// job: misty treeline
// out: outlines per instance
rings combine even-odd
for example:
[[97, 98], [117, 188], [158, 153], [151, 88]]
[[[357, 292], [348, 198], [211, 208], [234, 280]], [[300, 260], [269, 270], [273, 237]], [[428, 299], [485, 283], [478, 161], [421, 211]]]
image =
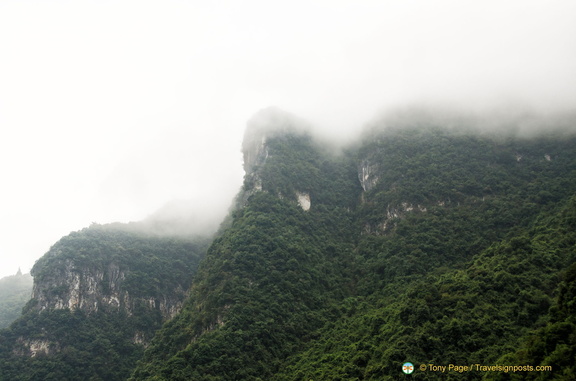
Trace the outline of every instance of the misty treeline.
[[[552, 373], [449, 373], [451, 379], [572, 379], [576, 373], [576, 326], [574, 309], [576, 294], [576, 149], [575, 119], [567, 117], [536, 117], [523, 113], [504, 118], [404, 110], [372, 122], [358, 141], [338, 149], [314, 135], [295, 118], [270, 110], [258, 117], [261, 128], [254, 129], [251, 144], [245, 144], [246, 180], [229, 218], [205, 250], [187, 251], [176, 240], [144, 241], [153, 248], [138, 256], [140, 241], [93, 227], [61, 241], [59, 249], [38, 263], [37, 273], [49, 277], [52, 263], [68, 260], [104, 266], [111, 257], [120, 262], [125, 252], [133, 253], [129, 268], [147, 268], [131, 287], [154, 287], [146, 293], [169, 290], [150, 281], [152, 276], [162, 283], [165, 276], [186, 278], [190, 285], [182, 311], [161, 326], [145, 308], [128, 318], [117, 312], [88, 315], [66, 310], [37, 312], [32, 301], [24, 315], [0, 335], [0, 379], [29, 380], [70, 379], [195, 380], [394, 380], [402, 376], [401, 365], [408, 360], [414, 364], [552, 365]], [[49, 354], [34, 356], [15, 350], [32, 339], [48, 341], [54, 350]], [[134, 332], [150, 321], [154, 337], [143, 346], [134, 341]], [[414, 379], [438, 379], [438, 374], [415, 370]], [[146, 267], [155, 256], [162, 264], [157, 275], [150, 275], [157, 266]], [[123, 368], [114, 373], [106, 366], [122, 359]], [[298, 203], [302, 194], [310, 199], [309, 211]], [[182, 264], [172, 267], [170, 260], [177, 253]]]
[[0, 279], [0, 329], [6, 327], [20, 316], [22, 308], [27, 303], [31, 296], [33, 279], [30, 274], [22, 274], [19, 269], [17, 274]]
[[0, 380], [119, 380], [126, 379], [143, 353], [144, 348], [167, 318], [161, 307], [170, 311], [184, 301], [188, 288], [209, 241], [206, 237], [157, 236], [130, 229], [119, 229], [117, 224], [107, 225], [94, 224], [88, 228], [72, 233], [56, 242], [44, 256], [38, 260], [32, 269], [35, 285], [35, 297], [26, 304], [20, 317], [0, 334]]
[[[190, 302], [181, 314], [161, 329], [130, 380], [174, 379], [333, 380], [397, 380], [404, 362], [444, 364], [552, 364], [552, 374], [451, 374], [455, 378], [469, 379], [522, 377], [567, 378], [574, 373], [574, 320], [565, 310], [573, 301], [571, 267], [575, 261], [574, 232], [576, 169], [575, 137], [567, 126], [536, 132], [533, 124], [512, 124], [491, 122], [485, 130], [476, 118], [409, 116], [408, 120], [389, 117], [372, 125], [360, 144], [335, 154], [303, 131], [286, 132], [267, 139], [260, 159], [253, 159], [252, 175], [246, 177], [245, 191], [251, 193], [243, 206], [234, 213], [232, 225], [212, 244], [192, 286]], [[310, 194], [311, 208], [306, 212], [297, 204], [296, 192]], [[437, 379], [437, 373], [415, 373], [416, 379]], [[363, 185], [358, 182], [363, 168], [370, 173]], [[539, 350], [529, 350], [531, 340], [539, 343]]]

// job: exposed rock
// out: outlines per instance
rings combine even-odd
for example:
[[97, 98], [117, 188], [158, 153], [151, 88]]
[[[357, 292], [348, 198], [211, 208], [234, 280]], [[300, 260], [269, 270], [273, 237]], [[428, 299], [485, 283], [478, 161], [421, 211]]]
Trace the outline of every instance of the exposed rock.
[[296, 192], [297, 200], [300, 206], [304, 211], [308, 211], [310, 209], [311, 205], [311, 201], [310, 196], [308, 193], [302, 192]]
[[304, 133], [310, 129], [307, 123], [291, 114], [274, 107], [269, 107], [255, 114], [248, 122], [244, 136], [242, 145], [242, 149], [244, 161], [244, 169], [247, 175], [252, 173], [254, 168], [263, 164], [269, 155], [266, 143], [269, 138], [285, 134], [291, 132]]
[[128, 270], [122, 269], [115, 263], [111, 263], [104, 272], [95, 268], [85, 267], [77, 267], [70, 258], [64, 262], [64, 266], [54, 272], [53, 276], [34, 283], [32, 298], [36, 301], [36, 309], [40, 311], [47, 310], [70, 309], [71, 311], [80, 310], [89, 314], [98, 311], [103, 308], [108, 309], [124, 310], [130, 317], [133, 313], [134, 307], [140, 300], [153, 309], [159, 310], [164, 319], [170, 319], [180, 311], [185, 294], [183, 290], [175, 290], [175, 294], [170, 296], [162, 295], [134, 298], [122, 287]]
[[41, 353], [45, 354], [49, 354], [50, 350], [50, 344], [48, 341], [40, 340], [30, 340], [28, 343], [30, 349], [31, 355], [31, 357], [35, 357], [37, 354]]
[[49, 355], [59, 351], [60, 349], [57, 343], [53, 343], [47, 340], [43, 339], [26, 339], [20, 336], [17, 340], [18, 345], [14, 351], [14, 354], [21, 356], [35, 357], [39, 355]]
[[[375, 226], [368, 224], [364, 225], [364, 233], [367, 234], [377, 234], [375, 235], [383, 234], [394, 226], [397, 220], [402, 218], [408, 213], [415, 212], [419, 212], [423, 213], [427, 212], [427, 207], [417, 204], [416, 205], [407, 202], [403, 202], [396, 206], [388, 205], [386, 211], [386, 215], [384, 219]], [[442, 206], [445, 204], [442, 202]]]
[[142, 345], [146, 347], [148, 345], [148, 341], [147, 341], [144, 333], [139, 331], [138, 331], [134, 334], [133, 343], [136, 344]]
[[378, 173], [379, 171], [379, 167], [376, 163], [372, 163], [368, 160], [362, 160], [359, 166], [358, 171], [358, 177], [361, 185], [364, 191], [367, 192], [369, 191], [378, 183], [379, 179]]
[[244, 189], [237, 199], [241, 206], [245, 204], [250, 195], [263, 190], [262, 180], [259, 169], [273, 153], [270, 152], [267, 142], [272, 138], [290, 133], [303, 134], [308, 132], [310, 128], [307, 123], [291, 114], [274, 107], [269, 107], [255, 114], [248, 122], [242, 143], [243, 163], [245, 174]]

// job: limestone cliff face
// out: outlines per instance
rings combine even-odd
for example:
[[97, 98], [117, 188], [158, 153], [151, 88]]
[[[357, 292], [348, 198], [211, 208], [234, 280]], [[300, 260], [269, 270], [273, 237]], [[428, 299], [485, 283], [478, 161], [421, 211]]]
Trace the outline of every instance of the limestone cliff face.
[[[132, 345], [147, 346], [157, 330], [164, 322], [173, 318], [181, 311], [187, 292], [200, 260], [204, 254], [208, 241], [199, 238], [195, 240], [178, 237], [153, 236], [137, 232], [126, 231], [113, 226], [94, 225], [64, 237], [54, 244], [48, 252], [36, 262], [31, 272], [34, 277], [32, 299], [27, 305], [20, 323], [24, 328], [15, 330], [17, 335], [10, 344], [14, 355], [27, 357], [60, 356], [68, 349], [82, 347], [81, 332], [74, 331], [80, 327], [88, 330], [90, 335], [115, 342], [121, 340], [120, 348]], [[71, 327], [67, 331], [61, 327]]]
[[72, 311], [80, 310], [88, 314], [110, 311], [123, 311], [128, 316], [149, 312], [166, 320], [176, 315], [180, 310], [198, 263], [203, 253], [203, 243], [198, 243], [178, 237], [160, 237], [125, 231], [98, 225], [75, 232], [61, 239], [37, 262], [32, 270], [34, 281], [31, 308], [39, 312], [68, 309]]
[[247, 174], [252, 173], [255, 168], [264, 164], [269, 155], [268, 149], [266, 143], [268, 139], [290, 133], [296, 133], [300, 134], [308, 132], [310, 128], [307, 123], [291, 114], [274, 107], [269, 107], [255, 114], [248, 122], [243, 140], [242, 149], [244, 161], [244, 169]]
[[[309, 133], [310, 127], [307, 123], [291, 114], [274, 107], [270, 107], [262, 110], [254, 115], [248, 122], [243, 141], [242, 148], [244, 163], [245, 179], [243, 192], [239, 195], [240, 206], [244, 205], [249, 196], [259, 191], [263, 191], [263, 182], [261, 174], [261, 169], [270, 157], [274, 155], [268, 144], [270, 140], [279, 137], [289, 135], [304, 135]], [[276, 196], [283, 197], [287, 196], [299, 204], [303, 210], [309, 210], [311, 205], [310, 195], [305, 191], [297, 190], [294, 194], [286, 195], [281, 193]]]
[[377, 184], [379, 180], [379, 176], [378, 172], [381, 170], [379, 164], [374, 160], [370, 158], [362, 159], [358, 167], [358, 178], [362, 187], [365, 192], [369, 192]]
[[38, 311], [68, 309], [72, 311], [79, 310], [88, 313], [98, 312], [100, 310], [124, 310], [128, 316], [132, 316], [136, 305], [143, 305], [152, 310], [159, 311], [164, 319], [169, 319], [175, 316], [181, 308], [185, 293], [183, 289], [179, 287], [171, 294], [165, 295], [156, 294], [143, 296], [132, 296], [124, 285], [127, 275], [131, 270], [127, 268], [122, 268], [116, 263], [112, 262], [103, 268], [99, 267], [92, 267], [76, 263], [73, 259], [66, 259], [60, 266], [53, 268], [49, 276], [45, 276], [41, 281], [36, 281], [33, 288], [32, 299], [36, 302], [35, 307]]

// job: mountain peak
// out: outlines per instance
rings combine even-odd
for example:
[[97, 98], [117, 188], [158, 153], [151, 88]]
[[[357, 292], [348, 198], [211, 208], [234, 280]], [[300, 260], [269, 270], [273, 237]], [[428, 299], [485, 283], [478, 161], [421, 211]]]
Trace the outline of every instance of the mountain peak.
[[285, 134], [303, 135], [309, 132], [310, 128], [308, 123], [294, 115], [276, 107], [272, 106], [259, 111], [248, 121], [243, 140], [242, 149], [244, 157], [244, 169], [247, 174], [267, 156], [265, 146], [268, 139]]

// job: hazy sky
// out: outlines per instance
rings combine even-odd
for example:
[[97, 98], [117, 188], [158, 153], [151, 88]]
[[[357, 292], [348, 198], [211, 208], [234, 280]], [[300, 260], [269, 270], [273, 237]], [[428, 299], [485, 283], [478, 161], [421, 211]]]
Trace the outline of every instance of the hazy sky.
[[0, 211], [0, 277], [15, 273], [20, 265], [25, 272], [59, 237], [91, 224], [142, 219], [172, 199], [193, 199], [201, 206], [223, 211], [240, 186], [243, 174], [240, 144], [246, 121], [259, 109], [274, 105], [305, 118], [322, 130], [345, 138], [382, 109], [411, 102], [460, 103], [477, 106], [524, 102], [548, 109], [573, 107], [576, 97], [576, 1], [363, 0], [359, 1], [212, 1], [0, 0]]

